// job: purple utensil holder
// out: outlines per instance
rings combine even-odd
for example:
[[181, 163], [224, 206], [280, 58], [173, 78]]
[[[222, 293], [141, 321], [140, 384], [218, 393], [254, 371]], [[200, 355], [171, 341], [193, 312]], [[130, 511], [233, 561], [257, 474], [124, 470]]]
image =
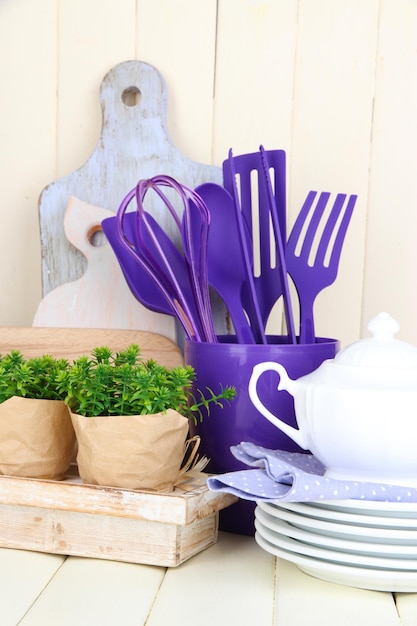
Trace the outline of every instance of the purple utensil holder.
[[[298, 378], [317, 369], [323, 361], [334, 358], [340, 347], [339, 340], [318, 337], [314, 344], [289, 344], [286, 336], [268, 336], [268, 344], [237, 344], [232, 336], [218, 336], [219, 343], [209, 343], [186, 340], [184, 348], [185, 362], [195, 368], [196, 376], [194, 391], [198, 396], [197, 389], [206, 392], [209, 387], [217, 394], [222, 386], [232, 385], [236, 387], [237, 395], [230, 403], [225, 402], [224, 407], [211, 406], [209, 416], [203, 410], [203, 420], [190, 426], [192, 433], [201, 436], [200, 452], [211, 460], [206, 470], [210, 473], [219, 474], [248, 468], [232, 456], [230, 447], [245, 440], [267, 448], [304, 452], [294, 442], [262, 416], [253, 405], [248, 394], [248, 386], [254, 365], [267, 361], [279, 362], [284, 366], [291, 378]], [[297, 427], [292, 396], [286, 392], [277, 390], [279, 378], [276, 372], [265, 372], [258, 383], [258, 394], [263, 403], [283, 420], [292, 426]], [[255, 502], [240, 500], [236, 503], [220, 512], [219, 528], [224, 531], [247, 535], [254, 535], [254, 518]]]

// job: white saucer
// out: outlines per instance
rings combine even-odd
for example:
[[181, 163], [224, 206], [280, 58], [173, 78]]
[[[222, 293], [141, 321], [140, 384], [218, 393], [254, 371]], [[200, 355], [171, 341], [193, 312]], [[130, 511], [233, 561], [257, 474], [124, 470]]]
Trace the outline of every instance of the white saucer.
[[384, 543], [408, 545], [417, 545], [417, 530], [398, 529], [346, 524], [319, 519], [304, 515], [276, 506], [264, 501], [258, 501], [258, 506], [263, 510], [275, 517], [279, 519], [283, 519], [295, 526], [315, 533], [333, 537], [378, 543]]
[[255, 528], [258, 533], [271, 544], [287, 551], [307, 556], [324, 561], [329, 561], [352, 566], [363, 567], [382, 570], [398, 570], [413, 571], [417, 578], [417, 559], [405, 559], [389, 558], [346, 552], [342, 552], [332, 547], [321, 547], [312, 545], [292, 538], [278, 532], [268, 529], [259, 519], [255, 519]]
[[417, 530], [417, 516], [413, 517], [409, 517], [381, 516], [370, 514], [357, 514], [350, 511], [348, 512], [339, 510], [327, 505], [318, 506], [313, 503], [274, 502], [269, 504], [276, 507], [282, 508], [319, 519], [324, 519], [327, 521], [342, 522], [351, 525], [363, 525], [376, 527], [403, 528], [407, 528], [411, 530]]
[[266, 528], [305, 543], [346, 552], [387, 558], [408, 559], [415, 559], [417, 563], [417, 545], [408, 545], [381, 543], [382, 544], [371, 542], [350, 540], [332, 537], [301, 529], [294, 526], [283, 520], [273, 517], [258, 507], [255, 510], [255, 515]]
[[358, 588], [391, 592], [417, 592], [417, 577], [415, 572], [396, 570], [388, 571], [384, 570], [363, 568], [333, 563], [297, 554], [275, 546], [269, 542], [256, 531], [255, 539], [261, 548], [273, 555], [295, 563], [304, 572], [322, 580]]

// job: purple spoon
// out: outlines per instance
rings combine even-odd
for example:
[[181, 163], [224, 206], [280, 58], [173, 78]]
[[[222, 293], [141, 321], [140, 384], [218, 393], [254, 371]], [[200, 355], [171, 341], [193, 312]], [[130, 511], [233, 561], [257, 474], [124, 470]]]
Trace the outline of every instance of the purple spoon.
[[[242, 295], [248, 287], [246, 270], [242, 259], [240, 239], [232, 196], [222, 187], [214, 183], [205, 183], [194, 189], [205, 203], [210, 213], [210, 226], [207, 249], [208, 282], [224, 301], [231, 317], [236, 334], [239, 343], [252, 344], [256, 342], [242, 302]], [[198, 241], [199, 235], [198, 228], [190, 234]]]

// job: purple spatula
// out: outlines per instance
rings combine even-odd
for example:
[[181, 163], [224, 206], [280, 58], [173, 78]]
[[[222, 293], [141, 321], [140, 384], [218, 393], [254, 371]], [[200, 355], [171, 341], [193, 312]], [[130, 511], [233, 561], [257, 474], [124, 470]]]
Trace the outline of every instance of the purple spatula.
[[[116, 216], [107, 218], [102, 221], [102, 229], [117, 259], [126, 281], [132, 293], [136, 299], [148, 309], [162, 314], [173, 315], [173, 309], [159, 288], [151, 277], [138, 262], [134, 254], [120, 240], [117, 232], [116, 223]], [[134, 241], [135, 237], [134, 232], [136, 225], [136, 218], [135, 213], [131, 212], [125, 215], [124, 228], [129, 241]]]

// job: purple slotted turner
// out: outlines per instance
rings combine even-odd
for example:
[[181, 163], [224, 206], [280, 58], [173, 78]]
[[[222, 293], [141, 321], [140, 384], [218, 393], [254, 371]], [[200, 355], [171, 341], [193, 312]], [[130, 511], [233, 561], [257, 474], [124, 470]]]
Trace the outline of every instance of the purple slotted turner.
[[[233, 196], [249, 228], [252, 241], [252, 247], [251, 252], [253, 259], [259, 255], [259, 272], [254, 270], [254, 263], [252, 279], [254, 286], [256, 304], [259, 310], [263, 329], [265, 330], [272, 308], [282, 294], [281, 275], [281, 269], [275, 261], [273, 253], [275, 242], [272, 229], [268, 195], [264, 179], [263, 166], [260, 152], [245, 154], [234, 156], [230, 150], [228, 159], [223, 162], [223, 168], [224, 186]], [[264, 154], [268, 161], [268, 165], [273, 176], [274, 207], [281, 232], [281, 241], [286, 242], [286, 155], [284, 150], [267, 150]]]

